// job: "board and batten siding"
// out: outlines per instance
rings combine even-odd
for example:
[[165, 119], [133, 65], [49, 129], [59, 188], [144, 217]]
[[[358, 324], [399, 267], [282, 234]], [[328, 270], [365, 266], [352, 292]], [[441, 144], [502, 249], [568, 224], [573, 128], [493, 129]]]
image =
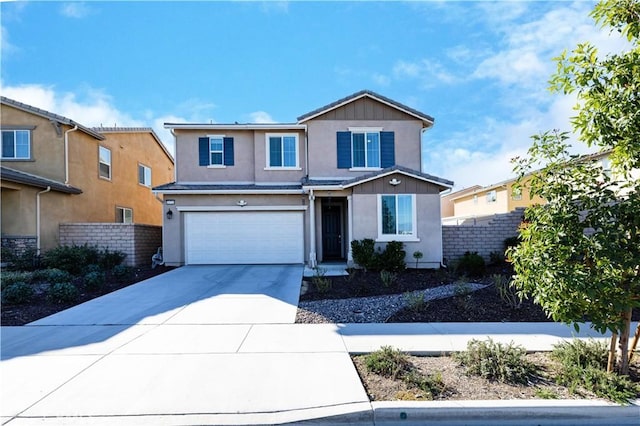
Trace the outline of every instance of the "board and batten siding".
[[[439, 194], [439, 187], [431, 183], [423, 181], [399, 173], [379, 178], [356, 186], [352, 189], [354, 194]], [[401, 182], [397, 185], [392, 185], [388, 183], [394, 179]]]

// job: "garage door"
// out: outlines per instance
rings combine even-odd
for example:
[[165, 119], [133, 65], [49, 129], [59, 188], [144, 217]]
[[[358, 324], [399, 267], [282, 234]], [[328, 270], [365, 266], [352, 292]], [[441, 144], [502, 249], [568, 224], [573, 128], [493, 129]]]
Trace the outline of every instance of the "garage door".
[[185, 247], [187, 264], [245, 264], [296, 263], [304, 263], [303, 212], [253, 212], [191, 212], [185, 214]]

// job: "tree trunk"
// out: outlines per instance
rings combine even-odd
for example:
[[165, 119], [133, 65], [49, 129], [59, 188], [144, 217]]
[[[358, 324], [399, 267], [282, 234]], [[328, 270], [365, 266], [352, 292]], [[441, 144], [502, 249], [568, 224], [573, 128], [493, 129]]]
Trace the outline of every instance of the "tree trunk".
[[613, 372], [613, 368], [615, 364], [617, 356], [616, 352], [617, 334], [618, 333], [613, 333], [611, 337], [609, 349], [608, 359], [607, 366], [607, 372]]
[[628, 349], [629, 345], [630, 327], [632, 312], [630, 308], [627, 311], [623, 313], [624, 327], [620, 335], [619, 340], [618, 346], [620, 353], [620, 355], [617, 369], [619, 374], [625, 375], [629, 375], [629, 356]]

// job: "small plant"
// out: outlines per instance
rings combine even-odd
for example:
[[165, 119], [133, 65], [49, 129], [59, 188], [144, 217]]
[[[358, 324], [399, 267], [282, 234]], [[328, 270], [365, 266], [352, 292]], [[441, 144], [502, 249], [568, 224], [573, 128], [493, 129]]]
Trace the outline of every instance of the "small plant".
[[105, 273], [97, 271], [86, 273], [83, 279], [85, 286], [88, 290], [97, 290], [103, 287], [105, 283]]
[[442, 374], [439, 372], [434, 373], [436, 374], [426, 375], [422, 374], [413, 368], [405, 374], [402, 379], [408, 386], [419, 389], [425, 393], [426, 399], [433, 399], [444, 392], [446, 388], [442, 378]]
[[318, 267], [314, 268], [314, 276], [312, 277], [312, 281], [316, 288], [318, 292], [322, 293], [326, 293], [331, 290], [332, 286], [332, 281], [328, 278], [325, 277], [326, 271], [325, 269]]
[[492, 265], [500, 265], [504, 262], [505, 258], [504, 257], [504, 253], [494, 251], [489, 254], [489, 263]]
[[7, 262], [10, 266], [11, 269], [19, 271], [34, 271], [38, 266], [39, 262], [39, 258], [35, 249], [30, 248], [16, 252], [15, 250], [3, 249], [2, 254], [3, 262]]
[[491, 278], [494, 284], [496, 291], [500, 297], [503, 302], [509, 307], [513, 309], [519, 309], [522, 304], [522, 298], [518, 295], [516, 290], [509, 278], [501, 274], [493, 274]]
[[476, 252], [471, 252], [467, 251], [462, 257], [458, 259], [457, 264], [456, 271], [459, 273], [468, 275], [472, 277], [478, 277], [482, 276], [485, 272], [485, 262], [483, 258]]
[[559, 395], [555, 392], [552, 390], [547, 389], [543, 388], [538, 388], [534, 390], [534, 394], [536, 398], [545, 399], [558, 399]]
[[354, 280], [358, 273], [358, 270], [354, 268], [347, 268], [346, 270], [348, 274], [345, 279], [347, 282], [351, 282]]
[[58, 304], [74, 302], [79, 298], [79, 292], [77, 288], [72, 284], [68, 282], [61, 282], [51, 285], [47, 294], [47, 298], [53, 303], [60, 303]]
[[406, 253], [404, 249], [404, 243], [397, 241], [389, 241], [386, 245], [383, 251], [378, 251], [377, 262], [378, 269], [380, 269], [397, 272], [398, 271], [402, 271], [406, 269], [406, 263], [405, 261]]
[[30, 285], [23, 282], [15, 282], [2, 290], [2, 298], [1, 296], [2, 303], [11, 304], [21, 304], [28, 303], [34, 295], [34, 290]]
[[474, 340], [468, 341], [467, 350], [462, 352], [453, 354], [453, 358], [461, 364], [466, 367], [467, 373], [480, 376], [490, 380], [496, 380], [500, 382], [514, 384], [527, 384], [530, 378], [536, 375], [537, 371], [537, 367], [526, 359], [526, 350], [520, 346], [514, 346], [512, 343], [508, 345], [504, 345], [500, 343], [494, 343], [492, 339], [484, 341]]
[[122, 264], [122, 263], [126, 257], [125, 253], [118, 251], [111, 251], [108, 249], [104, 249], [99, 253], [99, 257], [98, 262], [101, 268], [106, 271], [112, 269], [117, 266]]
[[375, 241], [372, 239], [365, 239], [361, 240], [352, 240], [351, 245], [353, 258], [356, 263], [366, 271], [375, 267], [377, 261], [377, 257], [375, 249]]
[[392, 272], [384, 270], [383, 269], [380, 273], [380, 277], [382, 282], [384, 286], [388, 288], [392, 286], [395, 282], [397, 278], [397, 273]]
[[412, 255], [413, 257], [416, 261], [416, 270], [418, 267], [419, 260], [423, 258], [423, 253], [420, 251], [414, 251]]
[[84, 273], [85, 275], [92, 272], [101, 272], [102, 270], [102, 268], [97, 264], [88, 264], [84, 269]]
[[121, 264], [116, 266], [112, 269], [112, 273], [115, 278], [121, 280], [125, 279], [131, 276], [133, 272], [132, 268], [126, 265]]
[[396, 379], [402, 376], [407, 372], [411, 370], [412, 366], [406, 354], [390, 346], [383, 346], [380, 349], [365, 356], [365, 367], [371, 372], [387, 377]]
[[464, 276], [454, 282], [454, 288], [453, 290], [454, 296], [465, 296], [469, 295], [472, 291], [467, 279]]
[[33, 279], [34, 273], [30, 272], [12, 271], [3, 271], [0, 275], [0, 288], [3, 290], [13, 284], [18, 283], [30, 283]]
[[46, 282], [51, 284], [61, 282], [70, 282], [74, 277], [68, 272], [63, 270], [52, 268], [46, 269], [35, 271], [33, 276], [34, 281]]
[[420, 312], [424, 310], [428, 307], [428, 303], [425, 299], [424, 293], [420, 292], [416, 292], [412, 293], [408, 292], [403, 295], [404, 299], [408, 308], [414, 312]]

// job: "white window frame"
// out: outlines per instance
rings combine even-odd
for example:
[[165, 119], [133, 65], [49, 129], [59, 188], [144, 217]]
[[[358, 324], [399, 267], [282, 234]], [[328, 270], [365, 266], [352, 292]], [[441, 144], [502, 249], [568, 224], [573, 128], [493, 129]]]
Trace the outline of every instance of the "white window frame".
[[[209, 168], [226, 168], [226, 165], [224, 164], [225, 160], [224, 143], [224, 139], [227, 135], [214, 134], [216, 135], [206, 135], [209, 139], [208, 146], [208, 152]], [[219, 151], [215, 151], [211, 150], [211, 139], [219, 139], [222, 145], [222, 149]], [[213, 164], [211, 161], [211, 153], [221, 153], [221, 164]]]
[[[118, 223], [122, 223], [129, 224], [133, 223], [133, 210], [132, 208], [116, 206], [116, 219], [120, 219], [119, 218], [121, 214], [123, 220], [122, 222], [115, 222]], [[119, 212], [123, 212], [120, 214]]]
[[522, 199], [522, 187], [511, 187], [512, 195], [512, 200], [517, 201], [521, 201]]
[[486, 195], [486, 202], [489, 203], [493, 203], [497, 202], [497, 191], [495, 190], [490, 190], [492, 191], [488, 191]]
[[[265, 152], [266, 164], [264, 170], [301, 170], [299, 163], [300, 152], [299, 149], [299, 134], [295, 133], [265, 133]], [[295, 166], [271, 166], [270, 149], [270, 138], [277, 137], [281, 138], [282, 164], [284, 164], [284, 154], [283, 139], [286, 137], [293, 137], [295, 141]]]
[[[417, 232], [417, 217], [416, 194], [378, 194], [377, 199], [377, 208], [378, 236], [376, 241], [381, 242], [397, 241], [410, 242], [416, 242], [420, 241]], [[397, 200], [398, 196], [410, 196], [412, 204], [412, 234], [383, 234], [382, 205], [382, 196], [392, 196], [396, 197], [396, 209], [398, 205]], [[397, 211], [396, 213], [396, 221], [397, 219]]]
[[[367, 133], [374, 133], [378, 134], [378, 163], [381, 165], [382, 163], [381, 142], [381, 138], [380, 134], [383, 130], [383, 127], [350, 127], [348, 129], [351, 134], [351, 143], [350, 147], [351, 153], [351, 171], [371, 171], [382, 170], [381, 166], [368, 166], [369, 162], [368, 153], [366, 146], [367, 141], [366, 136]], [[365, 148], [364, 152], [365, 156], [365, 166], [353, 166], [354, 152], [354, 145], [353, 138], [354, 134], [364, 134], [365, 144]]]
[[[0, 147], [0, 153], [2, 160], [31, 160], [32, 149], [31, 148], [32, 143], [31, 139], [31, 130], [27, 129], [2, 129], [2, 134], [11, 132], [14, 136], [13, 139], [14, 157], [5, 157], [2, 153]], [[27, 132], [28, 148], [28, 152], [26, 157], [20, 156], [19, 158], [17, 155], [17, 132]], [[2, 142], [1, 135], [0, 136], [0, 144]]]
[[[99, 177], [102, 179], [111, 180], [112, 178], [112, 153], [111, 149], [108, 148], [101, 145], [99, 145], [98, 156], [98, 161], [99, 165], [98, 170]], [[109, 171], [108, 177], [102, 175], [100, 168], [100, 167], [103, 164], [108, 165]], [[108, 151], [109, 155], [108, 163], [102, 161], [101, 158], [101, 154], [100, 156], [102, 150]]]
[[[152, 184], [152, 169], [144, 164], [138, 163], [138, 183], [143, 186], [151, 188]], [[141, 168], [143, 172], [142, 175], [142, 181], [140, 180], [141, 174]], [[148, 182], [147, 179], [147, 170], [148, 172]]]

